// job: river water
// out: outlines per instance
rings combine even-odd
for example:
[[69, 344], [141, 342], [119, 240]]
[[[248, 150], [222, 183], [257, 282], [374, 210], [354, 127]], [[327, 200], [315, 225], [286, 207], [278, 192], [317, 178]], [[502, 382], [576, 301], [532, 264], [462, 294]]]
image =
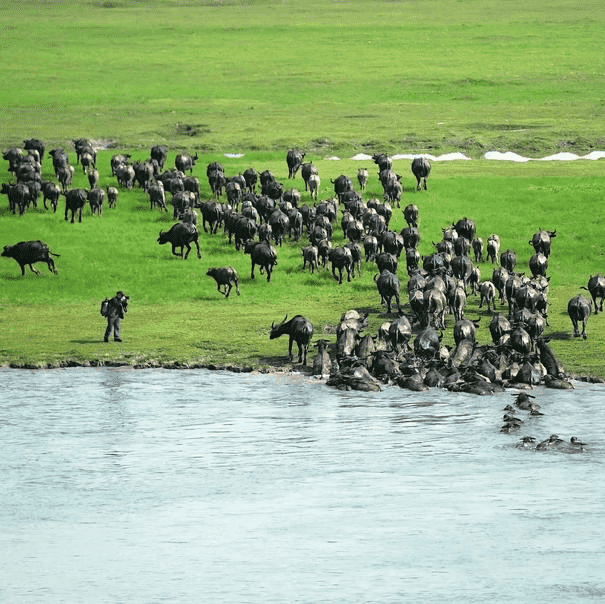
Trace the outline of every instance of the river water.
[[[605, 598], [605, 494], [604, 465], [605, 388], [578, 382], [574, 391], [534, 390], [544, 416], [532, 417], [521, 411], [514, 414], [526, 421], [517, 435], [500, 434], [504, 406], [513, 402], [512, 391], [488, 398], [436, 390], [417, 394], [393, 386], [378, 393], [340, 392], [304, 375], [231, 374], [226, 372], [79, 368], [47, 371], [1, 370], [0, 463], [0, 603], [146, 603], [150, 602], [285, 603], [603, 602]], [[552, 433], [580, 437], [588, 444], [582, 453], [527, 451], [513, 447], [527, 433], [542, 441]]]

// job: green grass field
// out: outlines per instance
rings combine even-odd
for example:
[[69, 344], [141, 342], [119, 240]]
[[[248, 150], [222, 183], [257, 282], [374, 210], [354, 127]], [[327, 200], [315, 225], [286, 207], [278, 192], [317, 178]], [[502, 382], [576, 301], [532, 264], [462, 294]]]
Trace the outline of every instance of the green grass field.
[[[428, 1], [421, 6], [410, 2], [169, 2], [65, 2], [16, 2], [0, 8], [0, 22], [7, 33], [0, 48], [1, 98], [0, 144], [4, 150], [32, 136], [71, 151], [70, 141], [81, 136], [108, 143], [114, 148], [99, 154], [100, 185], [115, 184], [109, 168], [110, 155], [124, 148], [144, 160], [152, 144], [168, 144], [170, 167], [178, 150], [201, 153], [195, 172], [209, 197], [205, 166], [218, 158], [231, 176], [249, 167], [271, 170], [286, 185], [304, 189], [301, 177], [287, 183], [286, 150], [295, 146], [304, 149], [320, 170], [323, 199], [334, 193], [329, 179], [368, 166], [372, 176], [365, 198], [381, 197], [382, 190], [371, 162], [323, 160], [330, 154], [348, 158], [358, 152], [463, 152], [476, 159], [489, 150], [510, 150], [538, 158], [563, 149], [580, 154], [605, 147], [601, 36], [605, 7], [596, 2], [507, 3]], [[272, 281], [250, 279], [250, 258], [227, 244], [223, 235], [201, 235], [202, 260], [192, 255], [184, 262], [156, 243], [158, 232], [171, 226], [171, 217], [150, 210], [144, 193], [121, 191], [117, 208], [94, 218], [87, 207], [81, 225], [63, 221], [63, 203], [56, 215], [38, 209], [18, 218], [8, 213], [6, 197], [0, 198], [0, 245], [40, 238], [60, 255], [56, 277], [39, 264], [42, 276], [22, 276], [14, 260], [0, 259], [0, 362], [50, 367], [68, 361], [242, 365], [283, 364], [288, 341], [267, 339], [270, 323], [300, 312], [310, 317], [318, 335], [333, 339], [331, 329], [345, 309], [361, 307], [370, 311], [370, 334], [386, 319], [373, 280], [375, 269], [364, 264], [362, 276], [339, 287], [327, 271], [303, 274], [299, 243], [284, 243]], [[565, 304], [593, 274], [604, 270], [600, 219], [605, 182], [605, 161], [507, 163], [476, 161], [434, 163], [428, 193], [413, 191], [408, 159], [394, 163], [405, 180], [404, 203], [415, 202], [421, 209], [421, 254], [428, 254], [446, 226], [465, 215], [475, 219], [479, 236], [500, 233], [503, 249], [514, 248], [524, 268], [532, 252], [528, 240], [538, 228], [557, 228], [550, 265], [551, 287], [550, 334], [569, 371], [605, 376], [602, 354], [605, 332], [601, 315], [590, 317], [587, 341], [573, 340]], [[101, 299], [119, 289], [131, 295], [130, 311], [124, 323], [124, 344], [102, 344], [104, 321], [97, 310]], [[242, 295], [223, 299], [205, 273], [208, 267], [232, 264], [240, 274]], [[5, 161], [0, 162], [0, 183], [11, 180]], [[394, 210], [393, 230], [404, 227], [401, 212]], [[44, 161], [43, 176], [54, 179], [50, 162]], [[73, 186], [84, 186], [85, 178], [79, 168]], [[224, 152], [244, 152], [242, 159], [228, 159]], [[481, 265], [483, 278], [491, 276], [492, 265]], [[473, 298], [467, 315], [480, 315]], [[484, 326], [480, 340], [490, 339]], [[334, 241], [343, 241], [339, 227]]]

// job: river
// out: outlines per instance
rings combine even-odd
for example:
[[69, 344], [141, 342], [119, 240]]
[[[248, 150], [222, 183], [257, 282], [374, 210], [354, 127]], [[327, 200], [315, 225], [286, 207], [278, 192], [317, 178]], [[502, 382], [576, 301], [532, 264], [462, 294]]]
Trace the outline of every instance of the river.
[[[533, 390], [543, 416], [514, 413], [525, 422], [517, 435], [500, 434], [504, 406], [513, 402], [512, 391], [487, 397], [433, 390], [419, 394], [391, 386], [378, 393], [340, 392], [304, 375], [235, 374], [202, 370], [189, 371], [73, 368], [47, 371], [2, 370], [0, 537], [0, 603], [95, 603], [206, 602], [214, 604], [325, 603], [565, 602], [602, 602], [605, 598], [605, 494], [604, 465], [605, 387], [577, 382], [575, 391]], [[519, 450], [513, 445], [527, 433], [542, 441], [552, 433], [579, 437], [588, 444], [580, 454]]]

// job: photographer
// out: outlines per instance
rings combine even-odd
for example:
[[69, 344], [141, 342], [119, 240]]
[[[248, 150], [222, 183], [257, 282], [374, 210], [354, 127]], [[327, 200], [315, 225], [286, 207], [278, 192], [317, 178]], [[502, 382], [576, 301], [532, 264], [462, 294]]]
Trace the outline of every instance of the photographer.
[[108, 342], [113, 330], [114, 341], [121, 342], [120, 332], [121, 328], [121, 319], [123, 319], [127, 311], [127, 307], [129, 298], [122, 291], [118, 291], [114, 297], [107, 301], [107, 327], [105, 332], [104, 341]]

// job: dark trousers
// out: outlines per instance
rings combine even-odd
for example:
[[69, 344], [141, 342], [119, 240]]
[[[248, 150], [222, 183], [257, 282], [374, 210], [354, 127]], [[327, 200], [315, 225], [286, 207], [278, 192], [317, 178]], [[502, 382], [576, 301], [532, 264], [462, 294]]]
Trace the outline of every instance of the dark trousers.
[[121, 327], [121, 317], [117, 316], [110, 316], [107, 318], [108, 322], [104, 338], [107, 342], [113, 330], [114, 337], [114, 341], [120, 339]]

